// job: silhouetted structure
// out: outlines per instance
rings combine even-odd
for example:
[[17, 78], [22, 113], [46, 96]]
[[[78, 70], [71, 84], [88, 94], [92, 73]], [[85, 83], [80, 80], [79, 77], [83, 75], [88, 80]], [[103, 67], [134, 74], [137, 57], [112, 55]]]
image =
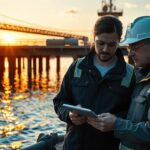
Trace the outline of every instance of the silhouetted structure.
[[114, 5], [113, 0], [109, 0], [109, 2], [106, 0], [102, 0], [102, 6], [101, 10], [98, 10], [98, 16], [111, 15], [118, 17], [123, 15], [123, 10], [117, 10], [116, 6]]

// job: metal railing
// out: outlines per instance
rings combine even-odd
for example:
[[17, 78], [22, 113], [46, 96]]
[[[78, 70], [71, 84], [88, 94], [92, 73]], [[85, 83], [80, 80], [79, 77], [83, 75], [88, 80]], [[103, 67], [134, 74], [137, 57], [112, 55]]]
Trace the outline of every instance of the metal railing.
[[25, 148], [20, 149], [23, 150], [56, 150], [55, 145], [58, 143], [62, 142], [64, 139], [64, 134], [51, 133], [50, 135], [46, 134], [46, 135], [42, 133], [41, 133], [38, 138], [37, 141], [37, 143]]

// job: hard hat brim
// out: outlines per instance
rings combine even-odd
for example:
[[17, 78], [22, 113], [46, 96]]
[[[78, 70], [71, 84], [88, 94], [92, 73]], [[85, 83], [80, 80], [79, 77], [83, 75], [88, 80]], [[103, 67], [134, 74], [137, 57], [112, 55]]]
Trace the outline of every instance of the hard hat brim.
[[119, 44], [122, 45], [126, 45], [135, 43], [146, 39], [150, 39], [148, 38], [143, 38], [139, 39], [135, 38], [129, 38], [127, 39], [126, 39], [120, 42]]

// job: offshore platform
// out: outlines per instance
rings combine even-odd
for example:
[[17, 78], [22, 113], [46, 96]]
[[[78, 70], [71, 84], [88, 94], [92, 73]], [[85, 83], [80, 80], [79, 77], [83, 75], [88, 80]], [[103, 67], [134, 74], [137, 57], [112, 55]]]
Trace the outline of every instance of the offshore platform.
[[101, 10], [98, 10], [97, 14], [99, 15], [97, 16], [111, 15], [118, 17], [123, 15], [123, 10], [119, 9], [121, 10], [117, 9], [117, 8], [115, 4], [116, 0], [102, 0], [101, 7], [102, 5]]

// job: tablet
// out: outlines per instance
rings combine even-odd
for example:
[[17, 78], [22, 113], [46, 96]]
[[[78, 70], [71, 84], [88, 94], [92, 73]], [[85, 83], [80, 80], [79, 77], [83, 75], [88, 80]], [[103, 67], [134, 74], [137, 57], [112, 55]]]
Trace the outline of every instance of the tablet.
[[92, 117], [97, 118], [98, 117], [95, 112], [89, 109], [78, 106], [71, 105], [67, 104], [63, 104], [63, 107], [69, 111], [75, 112], [81, 115], [88, 117]]

